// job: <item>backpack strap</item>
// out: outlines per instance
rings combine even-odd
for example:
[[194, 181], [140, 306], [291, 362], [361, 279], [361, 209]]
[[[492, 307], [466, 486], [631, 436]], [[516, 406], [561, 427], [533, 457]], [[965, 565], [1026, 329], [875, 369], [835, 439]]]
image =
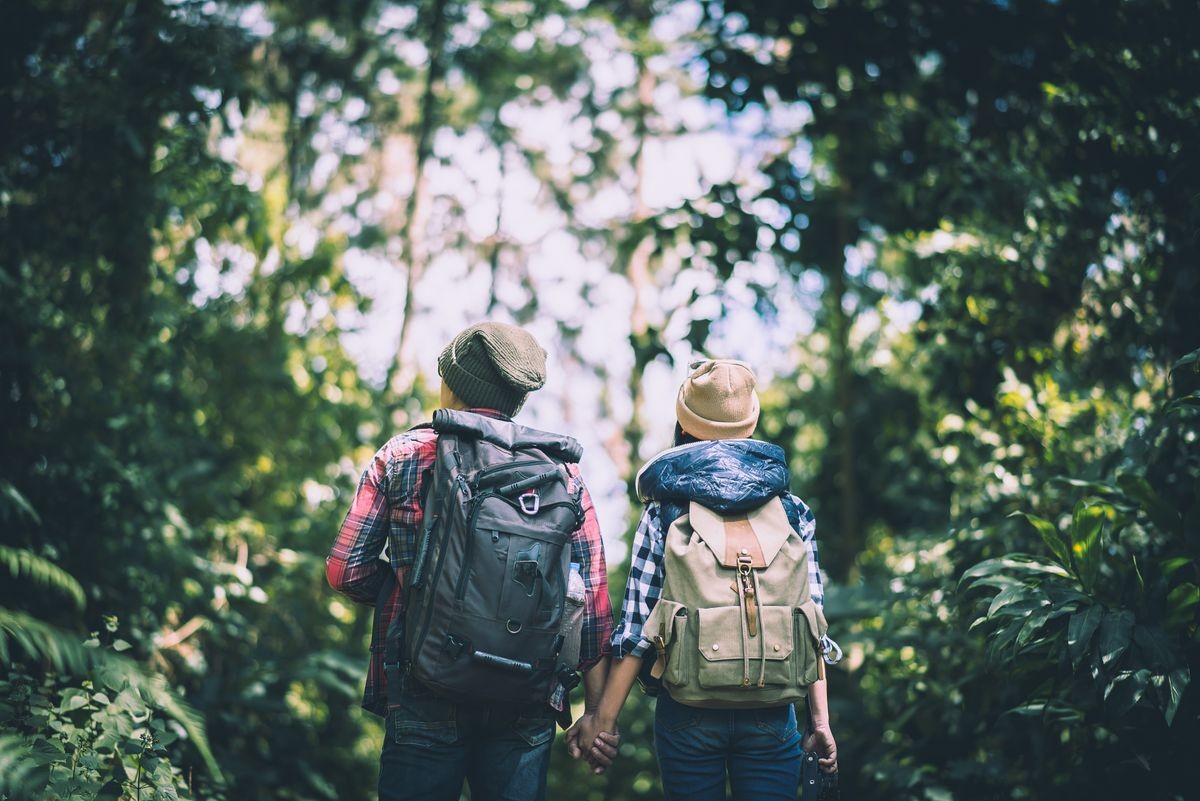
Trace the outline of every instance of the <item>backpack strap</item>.
[[[392, 617], [385, 635], [383, 666], [386, 684], [387, 703], [389, 707], [398, 705], [404, 679], [405, 665], [403, 654], [404, 614], [398, 613]], [[423, 471], [421, 479], [420, 498], [421, 508], [425, 508], [432, 482], [432, 468]], [[383, 588], [379, 597], [381, 603], [390, 594], [390, 590], [397, 580], [394, 572], [389, 566]], [[411, 426], [405, 433], [433, 429], [430, 421]], [[411, 587], [412, 569], [408, 574], [410, 580], [401, 589], [403, 603], [407, 603]]]

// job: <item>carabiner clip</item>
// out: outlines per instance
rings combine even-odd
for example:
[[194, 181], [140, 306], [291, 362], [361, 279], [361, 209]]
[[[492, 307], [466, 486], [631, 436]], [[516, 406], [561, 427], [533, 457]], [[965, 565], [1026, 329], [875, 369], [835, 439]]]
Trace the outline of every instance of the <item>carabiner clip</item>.
[[540, 508], [540, 497], [537, 492], [532, 489], [518, 496], [518, 502], [522, 512], [531, 516], [537, 514]]

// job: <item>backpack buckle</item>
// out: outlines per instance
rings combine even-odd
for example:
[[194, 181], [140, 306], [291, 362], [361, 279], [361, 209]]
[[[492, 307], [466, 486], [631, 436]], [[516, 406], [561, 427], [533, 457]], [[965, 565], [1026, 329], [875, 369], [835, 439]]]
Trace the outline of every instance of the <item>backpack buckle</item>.
[[518, 496], [518, 502], [522, 512], [531, 516], [537, 514], [540, 508], [540, 497], [535, 490], [530, 490]]

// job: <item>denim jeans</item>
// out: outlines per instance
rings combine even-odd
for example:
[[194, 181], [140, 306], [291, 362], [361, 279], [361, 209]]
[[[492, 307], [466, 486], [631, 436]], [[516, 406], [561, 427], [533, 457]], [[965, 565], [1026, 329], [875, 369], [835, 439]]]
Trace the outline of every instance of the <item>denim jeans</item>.
[[548, 706], [544, 710], [479, 702], [463, 702], [437, 697], [413, 682], [407, 682], [397, 705], [388, 712], [379, 780], [379, 801], [459, 801], [464, 780], [470, 785], [472, 801], [544, 801], [547, 775], [555, 724]]
[[799, 792], [801, 744], [794, 708], [790, 705], [770, 708], [738, 710], [704, 709], [684, 705], [674, 701], [665, 690], [657, 696], [655, 719], [655, 740], [664, 794], [666, 801], [725, 801], [727, 779], [735, 801], [795, 801]]

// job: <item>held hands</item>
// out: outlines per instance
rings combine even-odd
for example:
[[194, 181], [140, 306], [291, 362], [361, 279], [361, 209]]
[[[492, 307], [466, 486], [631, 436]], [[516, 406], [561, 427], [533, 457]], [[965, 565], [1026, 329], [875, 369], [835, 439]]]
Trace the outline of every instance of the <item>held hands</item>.
[[[586, 713], [565, 733], [569, 754], [576, 759], [584, 757], [592, 767], [594, 774], [602, 774], [615, 761], [620, 741], [620, 736], [615, 721], [609, 726], [603, 726], [594, 713]], [[611, 731], [601, 729], [611, 728]]]
[[802, 748], [806, 751], [811, 752], [815, 751], [819, 754], [818, 764], [822, 772], [829, 773], [838, 773], [837, 754], [837, 747], [830, 728], [826, 725], [819, 725], [803, 739]]

